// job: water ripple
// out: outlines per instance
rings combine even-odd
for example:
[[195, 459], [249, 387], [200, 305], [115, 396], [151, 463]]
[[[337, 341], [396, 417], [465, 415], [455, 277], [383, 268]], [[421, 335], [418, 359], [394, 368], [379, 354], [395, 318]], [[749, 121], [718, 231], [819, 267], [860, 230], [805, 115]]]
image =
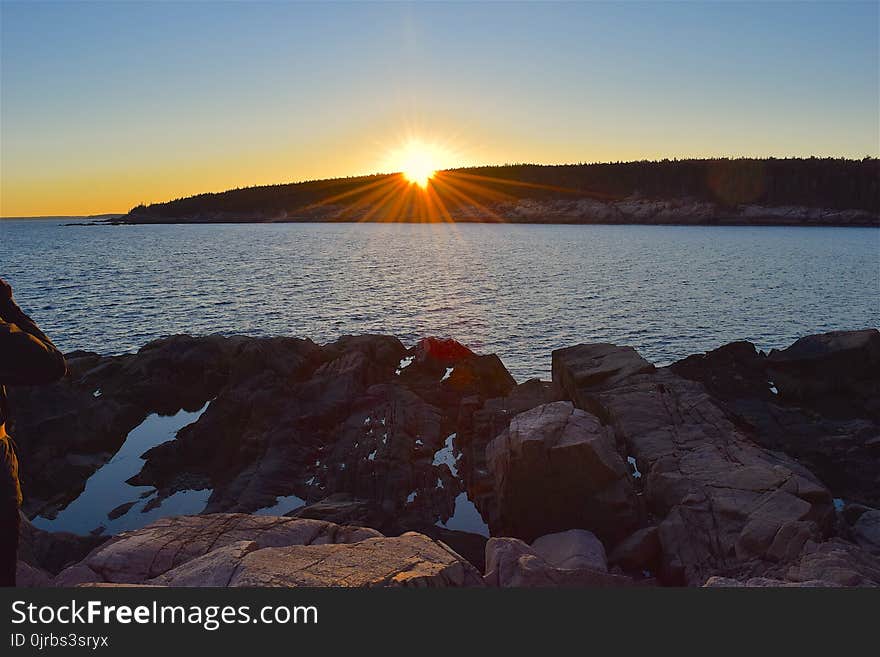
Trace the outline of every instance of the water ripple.
[[803, 334], [880, 325], [880, 231], [872, 229], [764, 227], [707, 227], [346, 224], [63, 227], [56, 221], [0, 221], [0, 275], [12, 281], [18, 298], [64, 350], [87, 349], [109, 354], [134, 350], [150, 339], [176, 333], [207, 334], [294, 335], [325, 343], [341, 335], [370, 332], [394, 334], [409, 344], [424, 335], [452, 336], [481, 352], [497, 352], [517, 379], [548, 375], [552, 349], [591, 340], [631, 344], [656, 363], [667, 362], [738, 339], [749, 339], [764, 349], [784, 347]]

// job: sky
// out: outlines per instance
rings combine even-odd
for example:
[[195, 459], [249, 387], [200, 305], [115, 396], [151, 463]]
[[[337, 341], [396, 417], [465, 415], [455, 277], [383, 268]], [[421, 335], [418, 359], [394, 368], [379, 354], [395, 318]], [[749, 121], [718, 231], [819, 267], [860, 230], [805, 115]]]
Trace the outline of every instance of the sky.
[[437, 168], [517, 162], [560, 163], [716, 156], [880, 156], [880, 61], [878, 3], [709, 2], [519, 3], [264, 3], [200, 2], [0, 3], [0, 216], [72, 215], [125, 212], [135, 205], [237, 187], [396, 170], [394, 155], [412, 139], [430, 146]]

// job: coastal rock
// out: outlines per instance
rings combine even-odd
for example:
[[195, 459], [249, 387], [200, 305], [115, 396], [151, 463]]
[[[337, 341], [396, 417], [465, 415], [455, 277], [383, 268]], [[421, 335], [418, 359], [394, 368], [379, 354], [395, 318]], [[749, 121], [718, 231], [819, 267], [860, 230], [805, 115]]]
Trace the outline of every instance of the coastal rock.
[[291, 517], [319, 520], [330, 522], [341, 525], [351, 525], [372, 527], [381, 531], [381, 528], [377, 526], [385, 521], [385, 516], [378, 504], [371, 500], [357, 499], [346, 493], [335, 493], [314, 503], [293, 510], [285, 515]]
[[702, 584], [710, 576], [741, 567], [756, 559], [771, 563], [768, 552], [781, 528], [789, 522], [814, 522], [820, 533], [831, 531], [834, 515], [830, 494], [810, 472], [791, 459], [756, 446], [751, 436], [734, 423], [700, 383], [682, 378], [668, 369], [656, 370], [631, 349], [599, 344], [567, 348], [553, 353], [553, 379], [580, 406], [606, 421], [618, 443], [634, 461], [645, 480], [644, 497], [651, 513], [657, 517], [661, 553], [661, 576], [666, 583]]
[[[303, 341], [298, 362], [292, 353], [286, 360], [305, 364], [281, 372], [260, 367], [232, 379], [197, 422], [180, 431], [177, 439], [154, 448], [145, 454], [147, 464], [131, 483], [152, 485], [166, 492], [194, 486], [193, 481], [213, 490], [206, 512], [249, 512], [272, 506], [278, 497], [295, 495], [308, 504], [338, 493], [371, 502], [370, 525], [394, 534], [445, 520], [452, 514], [462, 483], [446, 464], [434, 463], [434, 456], [452, 433], [463, 394], [498, 394], [514, 384], [512, 378], [496, 356], [479, 356], [455, 341], [425, 340], [409, 351], [397, 339], [385, 336], [349, 336], [320, 348]], [[278, 345], [258, 342], [250, 348], [270, 359]]]
[[513, 388], [505, 396], [483, 400], [477, 396], [470, 396], [463, 399], [459, 407], [455, 445], [460, 452], [459, 468], [470, 498], [486, 519], [497, 515], [497, 503], [495, 497], [493, 476], [489, 471], [486, 459], [486, 446], [508, 427], [513, 417], [522, 412], [561, 399], [559, 391], [550, 383], [533, 378]]
[[[350, 413], [357, 400], [372, 385], [393, 376], [394, 367], [405, 348], [394, 338], [383, 336], [346, 337], [320, 348], [308, 341], [266, 343], [261, 341], [247, 347], [249, 357], [240, 376], [234, 377], [197, 421], [179, 432], [176, 440], [157, 446], [145, 454], [147, 464], [131, 483], [171, 490], [190, 487], [193, 480], [201, 478], [204, 486], [213, 490], [206, 512], [248, 512], [272, 506], [278, 497], [294, 495], [306, 500], [332, 492], [314, 485], [321, 477], [320, 461], [324, 448], [333, 442], [333, 432]], [[253, 361], [258, 358], [271, 362], [280, 347], [284, 353], [279, 365], [253, 367]]]
[[770, 372], [786, 397], [817, 408], [827, 414], [844, 414], [861, 411], [872, 417], [880, 416], [880, 381], [876, 378], [880, 364], [880, 329], [868, 329], [859, 331], [839, 331], [803, 337], [784, 350], [771, 352], [767, 358]]
[[66, 532], [47, 532], [34, 527], [26, 517], [21, 517], [20, 536], [18, 551], [18, 559], [33, 567], [51, 574], [56, 574], [67, 565], [80, 560], [94, 548], [108, 539], [106, 537], [93, 535], [81, 536]]
[[741, 580], [716, 576], [709, 578], [703, 586], [709, 588], [789, 588], [796, 587], [821, 588], [836, 587], [834, 583], [821, 580], [814, 580], [802, 582], [789, 582], [781, 580], [760, 577]]
[[631, 347], [621, 347], [613, 344], [597, 343], [577, 346], [554, 351], [552, 355], [552, 375], [554, 384], [564, 391], [577, 407], [588, 411], [592, 405], [597, 415], [605, 410], [588, 392], [592, 389], [611, 389], [626, 381], [630, 377], [654, 372], [654, 366], [643, 358]]
[[355, 497], [372, 500], [390, 517], [412, 516], [414, 521], [451, 515], [455, 498], [461, 491], [461, 485], [446, 465], [433, 466], [433, 456], [443, 446], [445, 437], [453, 429], [441, 409], [427, 403], [405, 387], [394, 384], [380, 384], [372, 387], [357, 399], [348, 418], [337, 427], [335, 444], [325, 452], [318, 480], [328, 491], [343, 491]]
[[434, 364], [439, 367], [448, 367], [455, 366], [458, 362], [475, 357], [477, 355], [464, 345], [451, 338], [444, 338], [428, 337], [420, 340], [414, 349], [412, 355], [417, 365]]
[[149, 342], [135, 354], [107, 357], [87, 352], [74, 352], [68, 355], [68, 375], [51, 386], [9, 388], [11, 417], [10, 431], [20, 445], [21, 479], [27, 491], [24, 511], [31, 517], [39, 513], [49, 517], [81, 492], [88, 477], [117, 451], [129, 433], [151, 413], [173, 414], [180, 410], [196, 411], [218, 393], [228, 380], [231, 360], [237, 345], [246, 339], [215, 336], [200, 338], [181, 335]]
[[570, 402], [555, 402], [532, 409], [514, 417], [508, 428], [486, 447], [487, 466], [494, 476], [498, 515], [489, 522], [494, 534], [520, 537], [530, 540], [548, 533], [574, 528], [590, 529], [611, 543], [625, 536], [639, 523], [639, 507], [627, 468], [615, 449], [613, 435], [595, 416], [574, 407]]
[[483, 582], [475, 568], [442, 544], [418, 533], [407, 533], [395, 538], [378, 537], [347, 544], [333, 544], [259, 548], [252, 541], [241, 541], [183, 564], [149, 583], [170, 586], [288, 587], [386, 587], [449, 587], [482, 586]]
[[400, 361], [397, 376], [400, 382], [431, 404], [455, 414], [462, 399], [469, 396], [475, 396], [482, 400], [505, 395], [517, 384], [496, 354], [478, 355], [465, 346], [452, 339], [425, 338], [407, 352], [407, 356]]
[[[293, 338], [175, 337], [150, 343], [137, 353], [110, 358], [84, 352], [69, 353], [70, 373], [61, 383], [38, 390], [12, 389], [13, 432], [22, 448], [27, 514], [49, 517], [79, 492], [90, 474], [109, 460], [130, 431], [151, 413], [208, 408], [173, 440], [146, 451], [144, 468], [128, 483], [155, 486], [151, 508], [177, 490], [212, 489], [205, 515], [167, 520], [110, 539], [40, 531], [24, 524], [20, 560], [38, 576], [58, 574], [57, 583], [154, 583], [174, 570], [174, 582], [231, 583], [240, 564], [249, 563], [251, 581], [328, 582], [326, 573], [275, 574], [262, 551], [388, 538], [365, 552], [333, 552], [340, 573], [369, 557], [396, 573], [404, 572], [375, 553], [381, 548], [404, 558], [424, 549], [429, 564], [403, 580], [447, 584], [471, 580], [431, 546], [451, 546], [459, 560], [482, 571], [488, 549], [485, 537], [446, 528], [465, 491], [497, 537], [494, 583], [580, 586], [646, 582], [653, 572], [662, 584], [702, 585], [713, 575], [735, 581], [824, 582], [840, 585], [872, 585], [878, 581], [877, 495], [880, 467], [877, 362], [879, 332], [872, 330], [806, 337], [785, 350], [764, 354], [743, 341], [657, 369], [631, 348], [604, 344], [582, 345], [553, 352], [553, 382], [531, 380], [517, 386], [496, 355], [478, 355], [456, 341], [429, 339], [410, 349], [389, 336], [349, 336], [323, 346]], [[280, 497], [287, 497], [286, 518], [244, 515], [273, 508]], [[598, 564], [598, 546], [609, 551], [613, 574]], [[578, 541], [591, 531], [598, 537], [593, 553]], [[275, 555], [297, 573], [299, 555]], [[349, 580], [375, 584], [375, 570], [367, 574]], [[497, 570], [504, 549], [512, 569]], [[130, 499], [110, 513], [124, 514]], [[420, 539], [402, 538], [414, 530]]]
[[608, 571], [607, 559], [604, 547], [600, 540], [590, 531], [574, 529], [563, 532], [541, 536], [531, 543], [531, 549], [548, 563], [557, 568], [566, 569], [573, 569], [586, 568], [602, 571]]
[[448, 378], [444, 383], [444, 389], [450, 391], [460, 399], [468, 396], [476, 395], [483, 399], [500, 397], [509, 393], [516, 385], [515, 381], [496, 354], [481, 356], [476, 356], [462, 361], [452, 368]]
[[317, 519], [344, 525], [351, 525], [374, 528], [388, 536], [400, 535], [409, 528], [447, 545], [482, 572], [485, 564], [485, 546], [487, 539], [483, 536], [473, 533], [446, 529], [435, 524], [417, 522], [394, 517], [386, 512], [373, 500], [356, 499], [345, 493], [336, 493], [313, 504], [302, 507], [286, 515], [291, 517]]
[[208, 514], [199, 516], [183, 516], [161, 519], [139, 530], [124, 533], [114, 537], [88, 554], [82, 561], [63, 570], [55, 579], [56, 586], [69, 586], [87, 582], [101, 582], [138, 584], [157, 577], [185, 563], [221, 548], [244, 541], [252, 542], [259, 548], [296, 545], [333, 544], [353, 542], [380, 536], [375, 530], [356, 527], [343, 527], [330, 523], [312, 520], [241, 514]]
[[626, 571], [639, 572], [649, 571], [654, 572], [657, 568], [661, 554], [661, 548], [657, 526], [650, 526], [636, 531], [616, 546], [609, 558], [609, 562], [622, 568]]
[[[28, 515], [50, 517], [80, 493], [88, 477], [117, 451], [130, 431], [151, 414], [206, 408], [195, 422], [182, 428], [174, 439], [146, 450], [142, 470], [127, 483], [157, 488], [152, 506], [178, 491], [211, 489], [205, 512], [252, 512], [273, 507], [279, 498], [296, 497], [309, 504], [338, 493], [369, 501], [374, 506], [369, 521], [393, 534], [447, 520], [464, 485], [446, 464], [434, 463], [434, 457], [453, 433], [462, 399], [468, 396], [482, 400], [508, 393], [516, 384], [496, 355], [479, 355], [454, 340], [424, 339], [410, 351], [390, 335], [345, 336], [325, 346], [294, 338], [205, 337], [176, 336], [150, 343], [137, 353], [111, 358], [83, 352], [70, 355], [71, 373], [62, 383], [35, 393], [22, 387], [13, 391], [14, 429], [32, 451], [21, 454]], [[124, 514], [132, 500], [122, 500], [110, 516]], [[59, 415], [46, 418], [46, 407], [59, 409]]]
[[832, 585], [845, 587], [864, 586], [875, 587], [880, 586], [880, 560], [858, 546], [837, 538], [819, 543], [807, 542], [799, 558], [791, 565], [780, 569], [783, 579], [792, 582], [804, 583], [818, 580], [828, 582]]
[[680, 376], [703, 383], [718, 403], [741, 425], [747, 428], [754, 441], [767, 448], [782, 451], [798, 460], [824, 482], [836, 497], [876, 506], [880, 503], [880, 390], [880, 331], [871, 329], [861, 331], [835, 332], [801, 338], [788, 348], [765, 355], [748, 342], [733, 343], [707, 353], [687, 357], [669, 368]]
[[880, 556], [880, 510], [876, 509], [866, 509], [858, 518], [852, 526], [851, 533], [854, 542], [866, 550]]
[[54, 580], [55, 587], [99, 583], [181, 586], [482, 586], [482, 580], [474, 567], [444, 545], [421, 534], [409, 533], [390, 539], [371, 529], [341, 526], [313, 520], [237, 514], [212, 514], [203, 516], [168, 518], [139, 530], [122, 534], [90, 553], [83, 561], [64, 570]]
[[50, 574], [23, 561], [18, 561], [16, 569], [16, 586], [20, 588], [46, 588], [50, 586], [52, 578]]
[[517, 538], [491, 538], [486, 545], [486, 572], [484, 579], [487, 585], [495, 587], [512, 587], [601, 588], [631, 586], [636, 582], [627, 577], [607, 572], [607, 567], [604, 561], [604, 550], [600, 553], [596, 545], [599, 541], [588, 532], [566, 532], [548, 537], [543, 542], [540, 538], [531, 546]]

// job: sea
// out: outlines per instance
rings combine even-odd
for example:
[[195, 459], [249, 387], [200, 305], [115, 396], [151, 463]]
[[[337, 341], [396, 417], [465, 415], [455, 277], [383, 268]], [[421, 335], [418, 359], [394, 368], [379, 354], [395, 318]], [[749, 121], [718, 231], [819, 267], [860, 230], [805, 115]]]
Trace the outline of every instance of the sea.
[[[552, 350], [580, 343], [607, 342], [632, 346], [658, 366], [738, 340], [749, 340], [762, 350], [785, 348], [801, 336], [827, 331], [880, 326], [880, 230], [869, 228], [451, 224], [256, 224], [73, 226], [70, 219], [0, 220], [0, 276], [12, 284], [16, 298], [63, 351], [87, 350], [109, 355], [135, 351], [151, 340], [177, 333], [304, 337], [324, 344], [346, 334], [393, 334], [409, 347], [425, 336], [453, 337], [479, 353], [497, 353], [518, 382], [533, 377], [549, 378]], [[203, 410], [162, 417], [153, 413], [127, 436], [118, 452], [90, 477], [82, 494], [53, 517], [34, 517], [34, 524], [44, 529], [107, 534], [139, 527], [163, 516], [202, 512], [211, 490], [179, 491], [160, 501], [155, 490], [126, 483], [143, 465], [142, 453], [198, 419]], [[444, 527], [485, 534], [489, 531], [472, 502], [463, 493]], [[305, 501], [291, 494], [257, 513], [284, 514]], [[455, 462], [450, 440], [437, 457]]]
[[323, 344], [346, 334], [377, 333], [395, 335], [408, 346], [425, 336], [452, 337], [480, 353], [497, 353], [517, 380], [549, 376], [551, 350], [580, 343], [600, 341], [632, 346], [655, 364], [663, 364], [737, 340], [749, 340], [762, 350], [785, 348], [800, 336], [839, 329], [856, 329], [880, 326], [880, 230], [874, 228], [451, 224], [247, 224], [72, 226], [62, 219], [0, 221], [0, 275], [13, 285], [16, 299], [64, 351], [82, 349], [107, 354], [133, 352], [152, 339], [179, 333], [304, 337]]

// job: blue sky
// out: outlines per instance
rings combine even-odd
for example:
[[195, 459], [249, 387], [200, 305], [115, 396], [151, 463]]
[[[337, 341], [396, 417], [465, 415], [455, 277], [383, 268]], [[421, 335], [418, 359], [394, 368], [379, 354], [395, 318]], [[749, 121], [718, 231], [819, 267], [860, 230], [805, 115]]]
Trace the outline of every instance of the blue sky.
[[669, 3], [269, 3], [22, 3], [2, 2], [2, 162], [1, 215], [124, 211], [136, 203], [237, 186], [388, 170], [388, 153], [411, 137], [437, 145], [438, 165], [527, 161], [562, 162], [724, 155], [825, 155], [859, 157], [879, 154], [878, 3]]

